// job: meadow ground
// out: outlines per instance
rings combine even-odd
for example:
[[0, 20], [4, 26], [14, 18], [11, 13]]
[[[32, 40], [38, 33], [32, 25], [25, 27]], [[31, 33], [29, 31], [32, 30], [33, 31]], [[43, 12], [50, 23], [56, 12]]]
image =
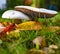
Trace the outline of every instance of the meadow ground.
[[[55, 28], [49, 29], [49, 27], [53, 26], [57, 27], [56, 26], [60, 27], [60, 13], [59, 13], [54, 17], [49, 19], [43, 18], [45, 19], [39, 18], [38, 20], [41, 24], [43, 26], [42, 30], [32, 30], [28, 31], [30, 30], [25, 31], [27, 30], [21, 31], [18, 33], [14, 33], [13, 31], [13, 35], [12, 33], [13, 38], [11, 38], [8, 36], [9, 39], [11, 39], [11, 42], [2, 41], [2, 44], [1, 44], [0, 45], [0, 54], [27, 54], [27, 53], [30, 49], [35, 48], [32, 43], [32, 40], [37, 37], [40, 36], [41, 36], [45, 37], [46, 41], [47, 47], [52, 44], [55, 44], [59, 47], [57, 51], [56, 50], [56, 54], [60, 54], [60, 29], [59, 30], [53, 29]], [[14, 20], [6, 19], [4, 19], [0, 18], [0, 22], [10, 22], [8, 21], [13, 22], [14, 22]], [[2, 12], [0, 11], [1, 12], [0, 17], [3, 12], [2, 10]], [[59, 34], [57, 34], [58, 32]], [[1, 42], [0, 40], [0, 44]], [[55, 32], [55, 30], [56, 30], [56, 31]], [[17, 37], [14, 37], [15, 36]]]

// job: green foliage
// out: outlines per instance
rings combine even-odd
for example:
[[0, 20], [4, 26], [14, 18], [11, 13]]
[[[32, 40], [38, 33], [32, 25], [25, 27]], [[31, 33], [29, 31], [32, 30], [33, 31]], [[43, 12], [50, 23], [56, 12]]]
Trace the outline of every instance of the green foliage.
[[24, 0], [7, 0], [7, 8], [9, 9], [13, 8], [18, 5], [24, 5]]
[[0, 18], [5, 10], [1, 10], [0, 8]]

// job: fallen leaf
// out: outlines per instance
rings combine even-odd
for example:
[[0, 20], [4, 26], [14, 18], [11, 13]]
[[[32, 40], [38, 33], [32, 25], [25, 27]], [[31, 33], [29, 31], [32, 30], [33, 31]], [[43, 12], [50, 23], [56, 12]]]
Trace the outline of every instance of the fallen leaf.
[[51, 26], [46, 28], [50, 31], [52, 31], [54, 32], [60, 29], [60, 27], [58, 26]]
[[28, 21], [30, 22], [25, 22], [17, 25], [17, 29], [24, 30], [38, 30], [42, 29], [41, 25], [39, 25], [41, 24], [34, 21]]
[[44, 54], [46, 53], [42, 50], [32, 49], [28, 51], [28, 54]]

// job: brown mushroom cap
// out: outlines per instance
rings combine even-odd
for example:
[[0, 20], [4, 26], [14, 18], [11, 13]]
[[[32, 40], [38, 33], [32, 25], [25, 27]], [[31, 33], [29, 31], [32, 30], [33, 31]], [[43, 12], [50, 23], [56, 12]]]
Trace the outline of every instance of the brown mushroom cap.
[[29, 17], [33, 19], [34, 18], [38, 18], [42, 17], [42, 18], [46, 17], [47, 18], [54, 17], [58, 12], [55, 11], [42, 8], [37, 8], [29, 6], [16, 6], [15, 8], [16, 10], [24, 13], [29, 16]]

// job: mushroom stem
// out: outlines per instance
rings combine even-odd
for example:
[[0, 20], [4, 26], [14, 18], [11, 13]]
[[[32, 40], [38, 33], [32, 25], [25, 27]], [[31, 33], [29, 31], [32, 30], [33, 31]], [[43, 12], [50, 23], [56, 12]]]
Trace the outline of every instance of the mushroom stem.
[[39, 49], [39, 45], [37, 43], [36, 45], [36, 49], [38, 50]]

